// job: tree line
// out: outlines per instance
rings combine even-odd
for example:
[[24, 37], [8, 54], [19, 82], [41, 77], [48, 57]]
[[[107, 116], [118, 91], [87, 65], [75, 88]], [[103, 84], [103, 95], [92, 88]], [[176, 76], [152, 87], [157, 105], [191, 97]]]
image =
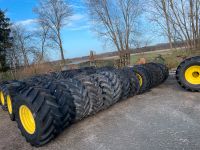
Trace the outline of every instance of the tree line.
[[[140, 0], [84, 0], [84, 5], [88, 11], [88, 15], [90, 16], [92, 30], [102, 39], [107, 43], [111, 44], [117, 51], [123, 51], [144, 46], [139, 44], [140, 43], [139, 39], [143, 40], [142, 42], [147, 44], [148, 39], [145, 39], [141, 33], [143, 29], [141, 29], [141, 18], [149, 21], [144, 25], [148, 28], [149, 24], [153, 23], [156, 27], [157, 30], [155, 34], [161, 34], [167, 38], [171, 48], [176, 47], [174, 43], [184, 43], [184, 46], [188, 49], [196, 49], [200, 48], [200, 0], [152, 0], [148, 1]], [[38, 30], [31, 32], [19, 24], [11, 23], [10, 19], [6, 17], [4, 11], [0, 9], [0, 70], [5, 71], [9, 68], [16, 68], [19, 66], [23, 66], [27, 67], [33, 63], [38, 63], [48, 61], [46, 56], [48, 50], [59, 51], [62, 64], [65, 64], [65, 60], [63, 43], [68, 41], [63, 41], [62, 34], [63, 29], [70, 21], [70, 17], [75, 13], [69, 0], [38, 0], [37, 6], [32, 10], [37, 16], [36, 22]]]

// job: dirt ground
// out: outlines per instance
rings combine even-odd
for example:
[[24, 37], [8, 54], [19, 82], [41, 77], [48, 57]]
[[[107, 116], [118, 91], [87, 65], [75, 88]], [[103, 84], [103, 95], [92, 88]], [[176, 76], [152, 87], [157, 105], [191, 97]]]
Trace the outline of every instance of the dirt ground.
[[[37, 150], [45, 150], [49, 149], [58, 150], [162, 150], [200, 150], [200, 93], [192, 93], [185, 91], [179, 87], [174, 78], [170, 77], [164, 84], [142, 95], [139, 95], [117, 104], [108, 109], [71, 126], [71, 127], [67, 129], [59, 136], [48, 144]], [[29, 145], [21, 135], [17, 128], [16, 123], [9, 120], [7, 113], [0, 110], [0, 150], [20, 150], [24, 149], [29, 150], [36, 149]]]

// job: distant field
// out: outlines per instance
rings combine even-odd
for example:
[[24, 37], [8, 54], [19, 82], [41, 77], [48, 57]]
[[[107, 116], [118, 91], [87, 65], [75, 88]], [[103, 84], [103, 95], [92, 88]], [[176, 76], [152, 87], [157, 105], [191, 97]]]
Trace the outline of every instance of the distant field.
[[[177, 66], [184, 58], [193, 56], [200, 55], [200, 50], [195, 50], [195, 51], [190, 50], [190, 51], [182, 49], [177, 49], [171, 50], [172, 49], [168, 49], [164, 50], [161, 50], [145, 52], [139, 53], [131, 54], [131, 58], [130, 62], [132, 66], [133, 65], [137, 63], [140, 58], [144, 58], [148, 61], [146, 62], [154, 61], [157, 56], [161, 55], [162, 58], [164, 58], [165, 62], [169, 68], [173, 68], [177, 67]], [[118, 57], [120, 56], [113, 56], [111, 57], [106, 57], [99, 59], [105, 61], [112, 61], [120, 58]]]
[[169, 68], [173, 68], [177, 67], [177, 66], [184, 58], [193, 56], [200, 55], [200, 50], [190, 51], [179, 49], [175, 50], [170, 50], [160, 51], [148, 52], [137, 54], [135, 54], [131, 55], [131, 65], [136, 64], [139, 59], [140, 58], [144, 58], [148, 61], [147, 62], [155, 60], [155, 58], [159, 56], [160, 55], [164, 58], [165, 62]]

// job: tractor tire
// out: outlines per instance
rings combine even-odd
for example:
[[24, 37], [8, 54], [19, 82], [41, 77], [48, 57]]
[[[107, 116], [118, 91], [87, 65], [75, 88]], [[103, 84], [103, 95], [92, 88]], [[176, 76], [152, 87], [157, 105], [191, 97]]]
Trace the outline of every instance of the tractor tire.
[[128, 76], [130, 84], [130, 88], [129, 97], [133, 97], [133, 96], [138, 94], [140, 89], [140, 84], [138, 79], [136, 75], [132, 70], [131, 72], [131, 68], [123, 68], [123, 72], [124, 70], [125, 74], [129, 75]]
[[84, 85], [79, 81], [75, 79], [71, 78], [63, 80], [61, 80], [57, 81], [62, 85], [64, 85], [67, 90], [70, 91], [71, 96], [73, 97], [73, 101], [75, 106], [75, 110], [76, 114], [75, 121], [81, 120], [86, 117], [89, 116], [90, 112], [90, 99], [88, 95], [88, 91]]
[[66, 128], [67, 127], [72, 124], [72, 123], [75, 119], [76, 114], [75, 113], [75, 107], [74, 100], [69, 90], [66, 89], [65, 86], [61, 85], [59, 82], [52, 80], [52, 78], [47, 77], [43, 77], [41, 78], [33, 79], [33, 81], [36, 81], [34, 85], [31, 79], [28, 83], [26, 82], [29, 86], [38, 87], [39, 87], [46, 90], [46, 92], [47, 92], [55, 97], [56, 99], [57, 104], [59, 105], [62, 116], [61, 121], [62, 122], [61, 125], [60, 129], [62, 130]]
[[164, 78], [164, 76], [162, 70], [157, 66], [153, 63], [149, 63], [145, 64], [146, 67], [150, 69], [151, 73], [153, 74], [152, 81], [152, 87], [154, 87], [162, 83], [162, 82]]
[[200, 56], [196, 56], [196, 57], [189, 58], [183, 61], [178, 67], [176, 73], [176, 77], [177, 81], [180, 85], [183, 88], [189, 91], [196, 92], [200, 92]]
[[109, 79], [109, 83], [110, 82], [113, 89], [113, 100], [112, 98], [113, 104], [114, 104], [120, 100], [122, 93], [122, 84], [120, 83], [120, 79], [118, 77], [115, 72], [115, 70], [110, 70], [112, 71], [101, 71], [97, 74], [99, 74], [103, 75]]
[[4, 111], [8, 111], [7, 102], [7, 95], [9, 95], [8, 87], [10, 83], [15, 82], [15, 80], [11, 80], [9, 81], [5, 81], [0, 84], [0, 100], [1, 106]]
[[29, 87], [30, 88], [26, 88], [19, 93], [15, 98], [17, 99], [15, 103], [16, 113], [16, 121], [20, 130], [22, 134], [26, 139], [26, 141], [30, 143], [33, 146], [39, 147], [47, 143], [54, 138], [57, 134], [57, 129], [59, 128], [61, 121], [62, 116], [60, 112], [60, 108], [56, 102], [56, 98], [47, 93], [42, 89], [41, 88], [37, 88]]
[[124, 70], [118, 69], [114, 69], [116, 70], [111, 71], [115, 73], [120, 81], [120, 83], [122, 86], [122, 91], [121, 95], [120, 100], [124, 100], [128, 98], [130, 93], [131, 88], [130, 83], [130, 79], [126, 71]]
[[26, 82], [17, 81], [15, 82], [14, 82], [10, 84], [9, 83], [8, 89], [9, 93], [7, 95], [7, 99], [6, 97], [7, 101], [8, 113], [11, 121], [15, 121], [15, 113], [16, 115], [15, 102], [16, 102], [15, 98], [20, 92], [21, 91], [25, 88], [27, 88], [28, 85], [24, 83]]
[[7, 111], [7, 106], [6, 97], [5, 93], [7, 92], [7, 84], [1, 84], [0, 89], [0, 94], [1, 108], [5, 111]]
[[154, 84], [153, 82], [154, 78], [153, 80], [154, 76], [154, 75], [151, 69], [144, 64], [140, 65], [139, 66], [143, 68], [147, 71], [147, 73], [150, 81], [150, 85], [149, 89], [151, 89], [152, 88]]
[[93, 67], [83, 67], [85, 68], [71, 70], [61, 71], [58, 76], [57, 79], [67, 79], [72, 78], [80, 74], [87, 74], [88, 75], [96, 73], [96, 69]]
[[101, 109], [103, 105], [103, 99], [101, 93], [102, 93], [102, 89], [97, 85], [96, 86], [94, 79], [90, 76], [86, 75], [82, 75], [82, 74], [80, 75], [75, 77], [75, 79], [77, 79], [82, 82], [82, 83], [86, 88], [88, 91], [88, 95], [90, 99], [90, 109], [89, 114], [92, 115], [96, 113], [101, 110]]
[[161, 83], [165, 82], [168, 78], [169, 76], [169, 70], [166, 65], [160, 63], [156, 63], [156, 65], [158, 65], [161, 69], [164, 75], [164, 77]]
[[136, 75], [138, 78], [140, 86], [140, 90], [139, 90], [138, 94], [141, 94], [149, 90], [151, 86], [151, 78], [149, 73], [147, 69], [144, 67], [140, 65], [135, 65], [137, 66], [133, 66], [131, 69], [131, 71], [133, 71]]
[[102, 110], [107, 108], [119, 101], [122, 92], [121, 90], [122, 86], [121, 86], [120, 82], [115, 73], [108, 71], [103, 71], [96, 74], [92, 74], [91, 77], [95, 80], [95, 84], [99, 86], [102, 90], [102, 93], [100, 95], [102, 96], [103, 100], [103, 107], [101, 108]]

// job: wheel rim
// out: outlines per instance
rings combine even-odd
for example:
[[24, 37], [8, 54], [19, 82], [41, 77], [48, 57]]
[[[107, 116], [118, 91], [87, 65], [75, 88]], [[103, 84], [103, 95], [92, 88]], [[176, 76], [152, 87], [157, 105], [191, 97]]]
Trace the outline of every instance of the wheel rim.
[[185, 72], [185, 77], [186, 81], [190, 83], [191, 84], [197, 85], [200, 84], [200, 66], [192, 66], [188, 68]]
[[13, 111], [12, 106], [12, 102], [10, 96], [8, 94], [7, 99], [7, 105], [9, 114], [12, 114]]
[[23, 105], [21, 105], [19, 110], [20, 120], [23, 126], [27, 133], [31, 134], [35, 134], [34, 133], [36, 129], [36, 127], [35, 120], [31, 111], [27, 106]]
[[136, 73], [137, 78], [138, 76], [140, 87], [142, 86], [143, 82], [142, 76], [140, 74]]
[[1, 104], [4, 105], [5, 105], [5, 101], [3, 92], [1, 90], [0, 94]]

